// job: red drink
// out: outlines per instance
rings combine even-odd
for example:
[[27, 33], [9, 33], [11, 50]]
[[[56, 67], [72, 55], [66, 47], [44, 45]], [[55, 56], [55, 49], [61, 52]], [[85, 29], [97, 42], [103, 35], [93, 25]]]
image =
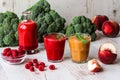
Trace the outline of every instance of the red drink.
[[[58, 62], [62, 61], [64, 52], [65, 41], [66, 39], [65, 35], [60, 33], [54, 33], [50, 34], [44, 35], [44, 45], [46, 50], [48, 61], [57, 62]], [[60, 36], [62, 37], [59, 37]]]
[[38, 43], [37, 32], [37, 25], [34, 21], [30, 20], [26, 20], [22, 21], [20, 24], [19, 22], [18, 31], [18, 35], [19, 45], [22, 49], [27, 50], [33, 50], [37, 48], [38, 47]]

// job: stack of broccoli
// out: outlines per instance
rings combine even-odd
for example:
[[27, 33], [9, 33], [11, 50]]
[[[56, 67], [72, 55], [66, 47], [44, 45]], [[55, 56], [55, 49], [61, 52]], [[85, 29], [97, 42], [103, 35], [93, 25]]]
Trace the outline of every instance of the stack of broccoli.
[[7, 46], [14, 46], [18, 44], [17, 31], [17, 26], [18, 28], [19, 18], [18, 17], [15, 13], [8, 11], [4, 13], [0, 13], [0, 47]]
[[71, 23], [71, 24], [66, 27], [66, 35], [68, 38], [71, 34], [80, 33], [86, 33], [90, 35], [91, 35], [91, 39], [93, 42], [96, 38], [97, 37], [95, 32], [96, 30], [96, 26], [92, 23], [90, 19], [84, 16], [78, 16], [74, 17]]
[[[32, 13], [30, 17], [30, 19], [34, 20], [34, 22], [35, 20], [38, 26], [38, 36], [39, 42], [42, 42], [43, 40], [43, 35], [47, 33], [56, 32], [61, 32], [65, 33], [64, 27], [65, 25], [64, 26], [65, 22], [65, 19], [60, 16], [55, 10], [51, 10], [50, 5], [46, 0], [41, 0], [39, 1], [34, 5], [30, 8], [25, 11], [30, 11]], [[22, 19], [25, 17], [23, 16], [20, 18]]]

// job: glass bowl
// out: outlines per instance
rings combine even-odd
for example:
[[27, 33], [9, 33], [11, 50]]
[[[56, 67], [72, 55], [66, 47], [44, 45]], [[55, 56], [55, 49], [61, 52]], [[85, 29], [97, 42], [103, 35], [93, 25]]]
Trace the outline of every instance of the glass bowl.
[[2, 58], [4, 62], [11, 64], [21, 64], [23, 61], [24, 63], [24, 61], [26, 57], [26, 53], [24, 53], [24, 54], [19, 56], [19, 57], [14, 58], [10, 56], [9, 57], [7, 56], [2, 55], [2, 52], [1, 54], [1, 58]]

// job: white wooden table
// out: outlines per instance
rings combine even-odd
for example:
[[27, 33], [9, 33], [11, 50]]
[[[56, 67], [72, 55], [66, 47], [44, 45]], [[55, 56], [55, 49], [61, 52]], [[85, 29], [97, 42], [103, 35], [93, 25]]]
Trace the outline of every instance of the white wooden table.
[[[30, 71], [25, 69], [24, 67], [25, 61], [23, 64], [17, 65], [10, 65], [2, 61], [1, 57], [0, 60], [0, 80], [120, 80], [120, 49], [119, 51], [120, 45], [120, 35], [117, 36], [119, 37], [113, 38], [109, 38], [105, 37], [102, 33], [98, 33], [98, 39], [96, 41], [92, 42], [91, 43], [89, 59], [93, 58], [97, 58], [98, 50], [101, 44], [103, 44], [105, 42], [111, 42], [115, 44], [118, 52], [118, 56], [114, 64], [108, 65], [106, 65], [100, 62], [100, 64], [103, 68], [103, 70], [104, 71], [93, 74], [90, 73], [87, 68], [87, 63], [80, 64], [74, 63], [71, 60], [69, 48], [68, 41], [66, 41], [65, 51], [64, 60], [63, 62], [57, 63], [52, 63], [47, 61], [45, 50], [43, 49], [37, 54], [27, 56], [27, 59], [31, 59], [36, 58], [40, 60], [38, 61], [42, 61], [45, 62], [47, 66], [45, 71], [41, 72], [40, 71], [30, 72]], [[55, 65], [57, 69], [53, 71], [52, 71], [48, 69], [48, 65], [51, 65], [49, 64], [53, 64]], [[2, 52], [3, 48], [0, 48], [0, 53]]]

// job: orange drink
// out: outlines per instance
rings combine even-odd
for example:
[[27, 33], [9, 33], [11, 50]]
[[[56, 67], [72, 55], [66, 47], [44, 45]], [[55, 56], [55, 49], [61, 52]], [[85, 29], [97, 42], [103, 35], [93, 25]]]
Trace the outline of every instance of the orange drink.
[[89, 50], [91, 39], [91, 37], [89, 35], [85, 34], [80, 34], [82, 35], [78, 34], [76, 35], [72, 35], [68, 38], [70, 50], [72, 59], [73, 62], [82, 63], [82, 62], [86, 62], [89, 54]]

